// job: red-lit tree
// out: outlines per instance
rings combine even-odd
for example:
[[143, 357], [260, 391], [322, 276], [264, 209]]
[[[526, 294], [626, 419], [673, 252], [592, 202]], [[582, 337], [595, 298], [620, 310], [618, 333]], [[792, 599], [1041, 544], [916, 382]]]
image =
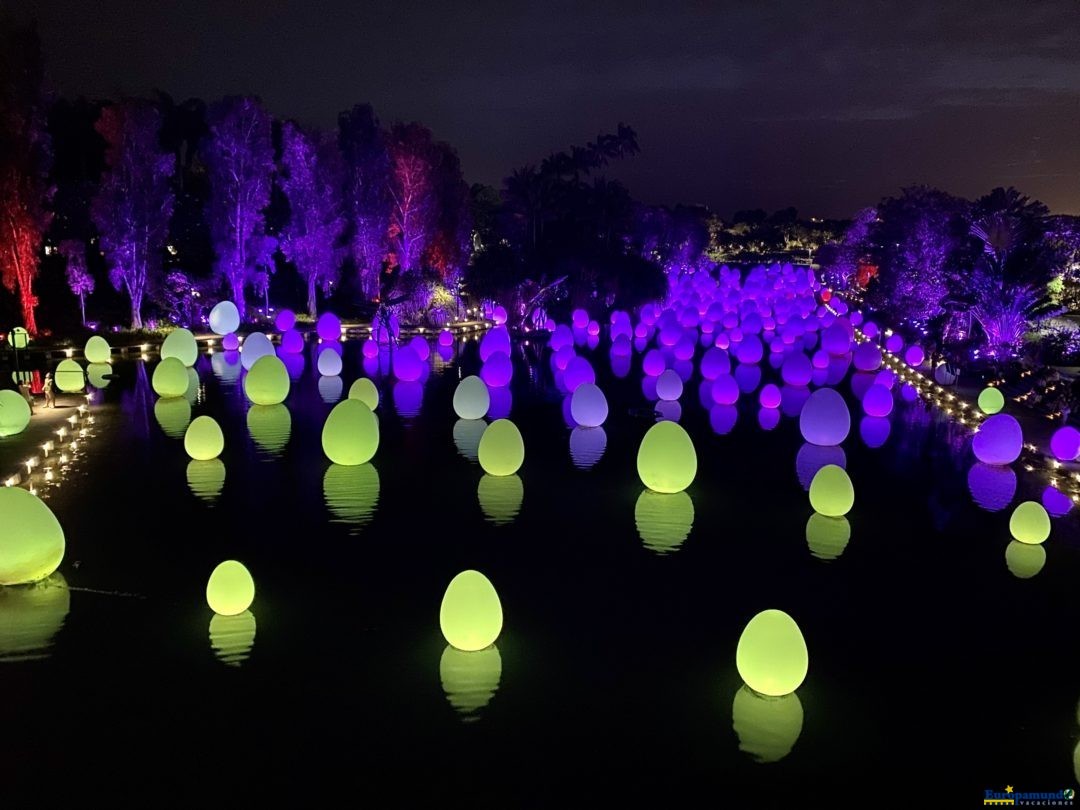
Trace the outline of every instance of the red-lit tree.
[[142, 306], [144, 297], [158, 279], [162, 266], [162, 256], [175, 197], [170, 181], [175, 168], [175, 154], [162, 151], [159, 141], [161, 118], [159, 111], [147, 101], [125, 100], [103, 109], [95, 128], [106, 141], [106, 169], [91, 207], [92, 218], [100, 236], [100, 244], [109, 268], [109, 279], [117, 290], [124, 289], [130, 297], [132, 328], [143, 327]]
[[38, 300], [32, 287], [40, 266], [40, 251], [44, 234], [53, 217], [47, 206], [54, 191], [46, 180], [51, 158], [50, 146], [45, 124], [45, 104], [42, 93], [42, 70], [39, 40], [34, 25], [27, 28], [10, 28], [0, 39], [0, 279], [7, 289], [18, 294], [24, 325], [32, 335], [38, 332], [35, 311]]
[[272, 119], [256, 97], [226, 97], [210, 107], [208, 113], [210, 138], [204, 150], [211, 190], [207, 216], [217, 258], [216, 269], [243, 319], [245, 312], [244, 289], [250, 283], [265, 289], [258, 263], [263, 257], [265, 241], [265, 209], [270, 201], [274, 161], [271, 131]]
[[336, 141], [316, 131], [306, 132], [293, 122], [286, 122], [282, 129], [282, 164], [281, 187], [289, 203], [290, 217], [281, 234], [280, 246], [287, 260], [293, 263], [306, 283], [308, 313], [314, 317], [317, 313], [316, 291], [321, 288], [326, 294], [338, 276], [343, 253], [339, 244], [345, 225], [341, 197], [343, 166]]
[[427, 248], [425, 264], [436, 271], [443, 283], [453, 286], [459, 280], [471, 254], [472, 222], [470, 212], [470, 190], [463, 177], [459, 159], [454, 149], [444, 141], [435, 144], [434, 153], [436, 160], [433, 169], [433, 188], [437, 205], [434, 234]]
[[415, 273], [421, 266], [421, 260], [435, 233], [438, 210], [438, 202], [435, 187], [434, 169], [438, 161], [438, 151], [430, 130], [417, 123], [398, 123], [391, 128], [388, 139], [391, 168], [389, 188], [392, 202], [390, 224], [391, 245], [397, 263], [403, 274]]
[[80, 240], [72, 239], [61, 242], [57, 249], [66, 262], [66, 278], [69, 288], [79, 299], [82, 324], [86, 326], [85, 303], [85, 298], [95, 290], [95, 279], [88, 271], [86, 259], [85, 246]]
[[348, 248], [359, 275], [360, 286], [366, 297], [375, 298], [379, 295], [379, 273], [388, 251], [388, 233], [391, 213], [390, 180], [390, 159], [386, 142], [386, 132], [382, 130], [371, 106], [364, 103], [340, 114], [338, 140], [344, 163], [344, 203], [348, 226]]

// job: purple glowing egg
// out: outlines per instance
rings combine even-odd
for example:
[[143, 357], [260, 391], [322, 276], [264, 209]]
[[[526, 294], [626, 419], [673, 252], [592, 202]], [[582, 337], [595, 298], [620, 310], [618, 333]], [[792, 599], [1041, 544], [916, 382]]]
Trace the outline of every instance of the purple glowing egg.
[[737, 360], [744, 364], [756, 364], [762, 359], [764, 352], [763, 344], [756, 334], [746, 334], [736, 349]]
[[855, 349], [853, 355], [853, 364], [857, 370], [869, 372], [878, 370], [881, 366], [882, 362], [882, 358], [881, 351], [877, 345], [869, 342], [865, 342], [858, 345]]
[[369, 359], [376, 358], [378, 355], [380, 350], [379, 345], [374, 339], [368, 338], [362, 345], [362, 353], [364, 357]]
[[711, 429], [718, 435], [725, 435], [731, 432], [737, 422], [738, 414], [738, 410], [734, 405], [726, 404], [716, 404], [710, 409], [709, 416]]
[[892, 411], [894, 403], [891, 391], [881, 384], [873, 383], [866, 391], [862, 398], [862, 407], [868, 417], [887, 417]]
[[683, 390], [683, 381], [677, 372], [673, 369], [667, 369], [658, 376], [656, 382], [656, 393], [660, 400], [669, 401], [677, 400], [681, 397]]
[[666, 361], [662, 352], [657, 349], [652, 349], [645, 354], [643, 360], [643, 370], [646, 375], [653, 377], [657, 377], [666, 369]]
[[872, 321], [866, 321], [862, 328], [862, 331], [866, 337], [873, 339], [877, 337], [879, 333], [879, 327]]
[[700, 362], [700, 369], [703, 378], [707, 380], [714, 380], [721, 374], [730, 373], [730, 362], [729, 357], [726, 351], [720, 348], [713, 347], [706, 350]]
[[996, 512], [1005, 509], [1014, 498], [1017, 486], [1016, 473], [1010, 467], [995, 466], [979, 462], [973, 465], [968, 474], [968, 487], [975, 503], [985, 511]]
[[574, 342], [574, 336], [572, 331], [569, 326], [562, 324], [557, 326], [550, 336], [548, 344], [553, 351], [557, 351], [566, 346], [573, 346]]
[[657, 378], [646, 375], [642, 379], [641, 385], [642, 393], [645, 399], [651, 402], [654, 402], [659, 399], [656, 391], [656, 384]]
[[275, 318], [275, 328], [280, 332], [285, 332], [295, 327], [296, 319], [294, 312], [288, 309], [283, 309], [278, 312]]
[[502, 387], [508, 385], [513, 375], [513, 368], [511, 359], [505, 352], [495, 352], [483, 364], [480, 371], [481, 378], [491, 387]]
[[829, 354], [823, 349], [819, 349], [812, 355], [811, 362], [814, 369], [824, 369], [828, 368], [830, 360]]
[[915, 402], [918, 398], [918, 391], [911, 383], [904, 383], [900, 389], [901, 398], [906, 402]]
[[225, 351], [237, 351], [240, 345], [238, 336], [234, 333], [228, 333], [222, 339], [222, 346]]
[[759, 397], [759, 402], [762, 407], [766, 409], [776, 409], [780, 406], [781, 400], [781, 391], [775, 384], [769, 383], [762, 388]]
[[1053, 454], [1059, 461], [1075, 461], [1080, 454], [1080, 431], [1071, 426], [1064, 426], [1054, 432], [1050, 441], [1050, 447]]
[[295, 329], [288, 329], [281, 334], [280, 347], [283, 352], [291, 354], [296, 354], [302, 352], [304, 348], [304, 338], [302, 334]]
[[600, 332], [600, 324], [595, 320], [590, 320], [586, 327], [586, 331], [588, 335], [593, 336], [598, 336]]
[[760, 427], [766, 431], [770, 431], [776, 428], [780, 421], [781, 415], [779, 410], [774, 408], [761, 408], [758, 413], [758, 422]]
[[822, 349], [830, 355], [838, 356], [846, 354], [851, 349], [852, 334], [848, 323], [841, 320], [826, 328], [822, 335]]
[[900, 353], [904, 345], [902, 337], [895, 333], [887, 338], [885, 342], [885, 349], [892, 354], [896, 354]]
[[721, 374], [712, 382], [712, 395], [714, 403], [718, 405], [732, 405], [737, 402], [740, 394], [739, 386], [734, 377], [729, 374]]
[[574, 392], [577, 387], [583, 383], [595, 383], [595, 372], [588, 360], [579, 356], [574, 358], [568, 363], [563, 376], [563, 382], [568, 392]]
[[331, 312], [327, 312], [322, 314], [317, 321], [316, 330], [319, 337], [324, 341], [340, 341], [342, 332], [341, 323], [339, 318]]
[[751, 393], [756, 390], [761, 381], [762, 373], [761, 368], [755, 364], [747, 364], [743, 363], [736, 367], [733, 375], [741, 392], [746, 393]]
[[438, 340], [438, 345], [442, 347], [449, 347], [453, 345], [454, 341], [454, 337], [452, 333], [449, 329], [444, 329], [439, 333]]
[[501, 352], [507, 355], [511, 354], [511, 343], [508, 330], [503, 326], [498, 326], [488, 331], [481, 340], [479, 350], [481, 361], [485, 361], [492, 355], [497, 352]]
[[694, 366], [691, 360], [676, 360], [672, 366], [672, 368], [683, 382], [684, 384], [689, 382], [694, 373]]
[[782, 413], [787, 416], [792, 417], [798, 416], [811, 394], [809, 389], [801, 386], [799, 387], [784, 385], [781, 389], [781, 403], [780, 408]]
[[861, 401], [869, 388], [875, 384], [875, 374], [867, 372], [855, 372], [850, 379], [850, 385], [852, 392], [856, 398]]
[[675, 357], [679, 360], [689, 360], [694, 357], [697, 345], [697, 341], [695, 337], [684, 334], [675, 345], [673, 351]]
[[565, 371], [565, 369], [572, 359], [577, 356], [576, 348], [571, 344], [563, 346], [551, 354], [551, 362], [553, 369], [560, 371]]
[[781, 369], [781, 375], [784, 382], [794, 386], [805, 386], [809, 384], [811, 378], [813, 367], [810, 359], [800, 351], [790, 353], [783, 361]]
[[1023, 433], [1020, 425], [1014, 417], [1008, 414], [998, 413], [986, 419], [980, 426], [972, 441], [972, 449], [977, 459], [985, 464], [1000, 465], [1010, 464], [1018, 458], [1023, 448]]
[[491, 317], [493, 322], [497, 325], [501, 325], [506, 323], [508, 316], [507, 310], [502, 305], [496, 305], [493, 310]]
[[418, 356], [421, 361], [426, 362], [430, 356], [430, 346], [425, 338], [421, 335], [415, 335], [408, 344]]
[[904, 354], [904, 361], [911, 367], [916, 368], [924, 363], [925, 357], [925, 352], [919, 345], [913, 344], [908, 347]]
[[403, 382], [413, 382], [419, 380], [423, 373], [424, 363], [410, 346], [406, 345], [393, 352], [392, 359], [392, 367], [395, 378]]
[[860, 436], [863, 442], [868, 448], [874, 449], [882, 447], [888, 439], [891, 429], [891, 422], [886, 418], [867, 415], [861, 419], [859, 429]]
[[822, 388], [813, 392], [807, 400], [800, 413], [800, 431], [805, 440], [815, 445], [826, 446], [837, 445], [846, 439], [850, 431], [851, 423], [850, 415], [846, 402], [838, 392], [830, 388]]
[[1044, 507], [1051, 516], [1058, 517], [1064, 516], [1072, 509], [1073, 503], [1072, 499], [1066, 494], [1062, 492], [1052, 485], [1048, 485], [1044, 490], [1041, 497], [1041, 501]]
[[884, 368], [879, 371], [874, 379], [875, 384], [878, 384], [892, 390], [898, 378], [896, 372], [888, 368]]
[[624, 334], [619, 334], [613, 341], [611, 345], [610, 352], [613, 356], [628, 357], [632, 355], [632, 345], [630, 337]]

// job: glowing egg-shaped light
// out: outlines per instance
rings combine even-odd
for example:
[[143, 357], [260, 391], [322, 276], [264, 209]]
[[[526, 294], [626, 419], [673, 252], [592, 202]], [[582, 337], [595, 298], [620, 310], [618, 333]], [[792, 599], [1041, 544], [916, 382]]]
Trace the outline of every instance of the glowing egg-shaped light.
[[808, 671], [808, 651], [802, 632], [793, 618], [781, 610], [769, 609], [761, 612], [752, 618], [743, 631], [738, 642], [736, 653], [736, 667], [745, 684], [759, 694], [776, 697], [791, 694], [803, 683]]
[[800, 413], [800, 432], [806, 441], [819, 445], [838, 445], [849, 435], [851, 425], [850, 412], [842, 396], [832, 388], [822, 388], [813, 392], [804, 404]]
[[431, 353], [431, 346], [423, 335], [416, 335], [410, 340], [409, 345], [417, 355], [421, 362], [427, 362]]
[[595, 383], [595, 372], [588, 360], [584, 357], [576, 356], [567, 364], [563, 377], [563, 382], [568, 392], [574, 392], [577, 387], [584, 383]]
[[192, 459], [202, 461], [213, 459], [218, 457], [224, 449], [224, 436], [220, 426], [214, 418], [203, 414], [192, 421], [185, 432], [184, 443], [185, 450]]
[[502, 663], [497, 647], [493, 645], [483, 650], [468, 652], [457, 649], [448, 644], [440, 658], [439, 669], [440, 680], [448, 701], [464, 722], [475, 720], [478, 712], [491, 701], [498, 689], [502, 671]]
[[282, 403], [288, 395], [290, 388], [290, 382], [288, 372], [282, 360], [274, 354], [259, 357], [245, 377], [243, 384], [244, 391], [248, 399], [255, 405], [274, 405]]
[[356, 399], [345, 399], [333, 407], [324, 424], [322, 434], [322, 445], [325, 455], [331, 462], [347, 466], [362, 464], [371, 460], [379, 446], [379, 425], [374, 413], [362, 402]]
[[454, 337], [452, 332], [448, 329], [443, 329], [438, 336], [438, 344], [442, 347], [451, 347], [454, 342]]
[[479, 571], [467, 570], [455, 576], [448, 585], [440, 607], [440, 627], [444, 637], [450, 645], [459, 650], [470, 652], [484, 650], [497, 640], [503, 625], [503, 611], [498, 595], [490, 580]]
[[277, 314], [275, 318], [275, 328], [280, 332], [285, 332], [294, 328], [296, 323], [296, 317], [294, 311], [287, 309], [282, 309]]
[[281, 335], [280, 348], [284, 353], [293, 354], [297, 354], [303, 351], [304, 347], [304, 339], [302, 334], [295, 329], [290, 329], [285, 331]]
[[642, 483], [651, 490], [662, 493], [674, 493], [683, 491], [692, 483], [696, 475], [698, 463], [695, 447], [689, 435], [684, 428], [672, 421], [662, 421], [655, 424], [647, 431], [640, 444], [637, 457], [637, 470]]
[[781, 390], [774, 384], [770, 383], [763, 386], [759, 394], [759, 402], [763, 408], [772, 409], [778, 408], [781, 402]]
[[179, 360], [186, 367], [190, 367], [195, 364], [198, 354], [198, 348], [194, 335], [186, 328], [176, 328], [167, 335], [160, 348], [160, 355], [162, 359], [173, 357]]
[[1080, 454], [1080, 431], [1071, 426], [1064, 426], [1055, 431], [1051, 437], [1050, 446], [1052, 452], [1056, 458], [1062, 461], [1075, 461]]
[[63, 576], [59, 572], [31, 584], [0, 589], [0, 662], [24, 662], [46, 658], [49, 654], [55, 634], [62, 628], [70, 609], [70, 590]]
[[222, 348], [226, 351], [237, 351], [240, 346], [240, 341], [238, 335], [235, 333], [230, 333], [222, 337]]
[[380, 494], [380, 480], [378, 472], [372, 463], [347, 466], [331, 464], [324, 477], [323, 484], [324, 498], [332, 517], [330, 521], [347, 525], [351, 534], [355, 534], [372, 520], [377, 507]]
[[366, 359], [373, 359], [378, 357], [380, 352], [379, 342], [372, 338], [368, 338], [363, 343], [361, 348], [362, 354]]
[[980, 409], [985, 413], [989, 415], [997, 414], [1004, 408], [1005, 400], [1001, 390], [995, 387], [986, 387], [980, 393], [977, 401]]
[[1, 487], [0, 495], [0, 586], [18, 585], [38, 581], [51, 575], [59, 566], [64, 556], [65, 540], [63, 529], [50, 508], [36, 495], [19, 487]]
[[809, 519], [806, 528], [806, 540], [812, 555], [817, 558], [826, 561], [831, 561], [839, 558], [850, 541], [851, 533], [850, 523], [843, 517], [830, 517], [814, 512]]
[[485, 474], [480, 480], [477, 491], [478, 501], [486, 519], [497, 526], [511, 524], [520, 511], [523, 498], [523, 485], [520, 477], [516, 475], [500, 476]]
[[1014, 539], [1020, 542], [1030, 544], [1041, 544], [1049, 537], [1051, 526], [1049, 515], [1041, 503], [1034, 501], [1026, 501], [1017, 505], [1010, 518], [1009, 525], [1010, 532]]
[[837, 465], [830, 464], [823, 467], [815, 474], [809, 489], [809, 497], [812, 508], [817, 512], [827, 517], [842, 517], [850, 511], [854, 503], [854, 489], [850, 478], [845, 469]]
[[487, 384], [479, 376], [471, 375], [461, 380], [455, 390], [453, 398], [453, 409], [460, 418], [469, 420], [482, 419], [488, 412], [491, 405], [491, 395]]
[[721, 374], [730, 373], [731, 366], [729, 357], [726, 351], [720, 348], [713, 346], [705, 351], [700, 363], [700, 368], [702, 376], [707, 380], [714, 380]]
[[852, 335], [850, 328], [846, 322], [838, 321], [825, 329], [822, 335], [822, 349], [830, 355], [839, 356], [846, 354], [851, 349]]
[[712, 397], [715, 404], [720, 405], [732, 405], [738, 400], [740, 393], [739, 385], [732, 375], [726, 373], [722, 373], [713, 381], [712, 388]]
[[1006, 564], [1009, 571], [1016, 577], [1020, 579], [1028, 579], [1033, 577], [1041, 571], [1046, 561], [1046, 553], [1044, 547], [1038, 544], [1033, 545], [1013, 540], [1008, 544], [1005, 554]]
[[508, 355], [500, 351], [493, 354], [483, 364], [480, 371], [480, 376], [489, 386], [496, 388], [508, 385], [511, 380], [513, 373], [512, 361]]
[[856, 369], [862, 371], [875, 371], [881, 367], [882, 361], [881, 351], [876, 344], [865, 342], [858, 345], [855, 349], [853, 355], [853, 363]]
[[892, 354], [898, 354], [903, 348], [903, 338], [898, 334], [894, 333], [888, 337], [885, 342], [885, 349]]
[[166, 435], [172, 438], [182, 439], [191, 418], [191, 405], [186, 398], [179, 396], [174, 397], [162, 398], [154, 404], [154, 412], [155, 418]]
[[871, 417], [884, 417], [889, 415], [892, 411], [894, 403], [891, 391], [883, 385], [875, 383], [869, 386], [862, 398], [862, 406], [865, 413]]
[[317, 362], [317, 369], [320, 375], [325, 376], [339, 376], [343, 367], [343, 362], [341, 357], [337, 352], [328, 348], [318, 353]]
[[643, 356], [643, 370], [646, 375], [654, 377], [658, 376], [666, 369], [666, 362], [663, 353], [657, 349], [651, 349]]
[[12, 436], [22, 432], [29, 424], [31, 417], [31, 411], [29, 403], [19, 392], [4, 388], [0, 393], [0, 438]]
[[71, 393], [82, 391], [85, 387], [85, 376], [82, 366], [76, 361], [72, 359], [64, 359], [57, 365], [54, 376], [56, 387], [61, 391]]
[[251, 606], [255, 595], [255, 585], [249, 570], [241, 563], [234, 560], [226, 560], [218, 565], [210, 575], [206, 588], [206, 599], [209, 606], [215, 613], [225, 616], [232, 616], [241, 614]]
[[660, 400], [671, 401], [677, 400], [682, 396], [683, 386], [683, 381], [674, 369], [667, 369], [657, 377], [656, 386], [656, 392]]
[[478, 457], [481, 467], [490, 475], [501, 476], [514, 475], [523, 465], [525, 449], [521, 433], [515, 424], [507, 419], [499, 419], [488, 425], [480, 439], [478, 449]]
[[[609, 411], [608, 403], [603, 391], [594, 383], [586, 382], [581, 384], [572, 392], [570, 408], [573, 420], [579, 425], [586, 428], [599, 427], [606, 421]], [[678, 384], [681, 390], [681, 379]]]
[[154, 391], [163, 398], [182, 397], [188, 388], [189, 381], [187, 370], [182, 361], [175, 357], [169, 357], [161, 360], [155, 368], [151, 381]]
[[209, 326], [216, 335], [223, 336], [234, 332], [240, 327], [240, 317], [238, 309], [232, 301], [224, 300], [214, 306], [209, 315]]
[[370, 378], [366, 377], [359, 377], [351, 384], [348, 394], [348, 398], [358, 400], [367, 405], [370, 410], [375, 411], [379, 405], [380, 395], [378, 389]]
[[783, 362], [781, 369], [781, 376], [785, 383], [794, 386], [805, 386], [809, 384], [812, 375], [813, 367], [810, 359], [800, 351], [796, 351], [787, 355]]
[[635, 506], [635, 521], [638, 532], [644, 546], [657, 554], [666, 554], [677, 550], [687, 538], [693, 526], [695, 514], [692, 498], [685, 492], [661, 493], [646, 489], [640, 494]]
[[8, 340], [11, 346], [17, 349], [26, 348], [30, 341], [29, 333], [27, 329], [20, 326], [11, 330], [8, 335]]
[[320, 339], [327, 342], [335, 342], [340, 341], [342, 333], [342, 327], [340, 319], [333, 312], [324, 312], [318, 319], [316, 326], [316, 331]]
[[919, 345], [913, 344], [907, 348], [904, 354], [904, 360], [911, 367], [916, 368], [924, 363], [925, 357], [925, 351]]
[[275, 354], [274, 346], [268, 337], [260, 332], [253, 332], [247, 336], [242, 346], [241, 353], [241, 362], [244, 368], [250, 371], [256, 362], [263, 357]]
[[288, 442], [291, 432], [291, 416], [287, 407], [281, 404], [254, 404], [247, 412], [246, 421], [248, 430], [257, 448], [273, 458], [280, 456]]
[[798, 695], [790, 694], [778, 697], [769, 697], [757, 693], [744, 684], [736, 693], [732, 707], [732, 723], [739, 742], [739, 750], [751, 756], [758, 763], [770, 763], [780, 761], [791, 752], [801, 733], [804, 717], [802, 705]]
[[421, 360], [412, 346], [406, 345], [397, 349], [393, 354], [393, 371], [396, 378], [401, 381], [412, 382], [419, 380], [423, 375], [425, 368], [425, 362]]
[[111, 358], [111, 348], [105, 338], [98, 335], [94, 335], [89, 338], [86, 343], [84, 349], [84, 356], [88, 363], [104, 364], [109, 362]]
[[1010, 464], [1018, 458], [1023, 448], [1023, 433], [1019, 422], [1011, 415], [999, 413], [987, 418], [980, 426], [972, 441], [972, 448], [975, 455], [980, 461], [989, 464]]
[[488, 331], [481, 340], [479, 353], [482, 362], [487, 360], [498, 351], [508, 355], [511, 353], [511, 342], [508, 329], [504, 326], [498, 326]]
[[589, 321], [589, 316], [586, 310], [579, 308], [572, 311], [572, 323], [575, 329], [585, 329]]

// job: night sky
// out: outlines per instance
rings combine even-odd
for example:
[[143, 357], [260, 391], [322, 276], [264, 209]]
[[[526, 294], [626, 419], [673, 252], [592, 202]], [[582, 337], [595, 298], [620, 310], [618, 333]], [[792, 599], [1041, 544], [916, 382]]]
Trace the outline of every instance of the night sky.
[[776, 0], [682, 3], [585, 2], [367, 3], [356, 0], [124, 0], [14, 0], [16, 17], [37, 16], [52, 88], [64, 94], [100, 97], [165, 90], [178, 99], [256, 92], [276, 115], [330, 127], [340, 109], [369, 100], [383, 120], [420, 120], [459, 150], [468, 181], [497, 184], [511, 169], [586, 140], [624, 120], [638, 131], [642, 154], [613, 170], [644, 201], [704, 203], [726, 216], [737, 208], [797, 206], [804, 215], [846, 216], [909, 183], [929, 183], [968, 197], [1010, 183], [1062, 212], [1080, 212], [1080, 4], [1075, 0], [982, 0], [978, 2], [821, 2]]

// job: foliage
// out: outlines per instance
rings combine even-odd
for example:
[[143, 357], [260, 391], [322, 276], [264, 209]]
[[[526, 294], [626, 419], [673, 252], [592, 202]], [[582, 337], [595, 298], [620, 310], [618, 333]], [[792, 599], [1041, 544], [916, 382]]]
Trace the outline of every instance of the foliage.
[[390, 192], [390, 157], [387, 146], [387, 135], [381, 127], [371, 105], [363, 103], [338, 116], [338, 141], [344, 163], [344, 202], [348, 228], [348, 251], [359, 275], [360, 289], [370, 300], [379, 296], [379, 274], [387, 258], [392, 196]]

